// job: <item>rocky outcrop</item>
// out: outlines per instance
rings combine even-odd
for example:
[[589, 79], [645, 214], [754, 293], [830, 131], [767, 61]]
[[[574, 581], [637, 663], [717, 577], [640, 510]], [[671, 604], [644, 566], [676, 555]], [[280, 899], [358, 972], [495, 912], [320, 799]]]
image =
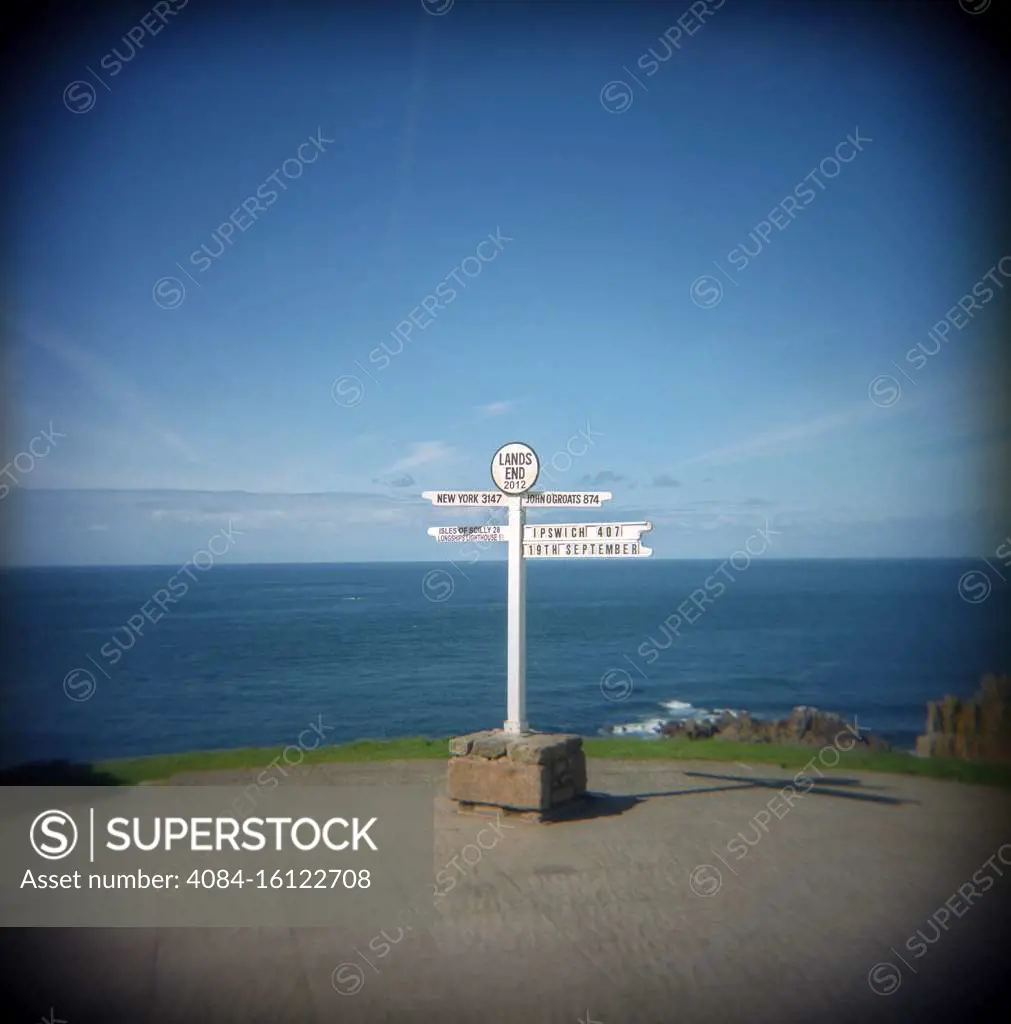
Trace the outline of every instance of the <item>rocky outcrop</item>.
[[730, 742], [783, 744], [810, 747], [822, 747], [838, 742], [842, 749], [848, 749], [852, 738], [867, 751], [887, 751], [891, 747], [884, 739], [860, 729], [858, 724], [851, 724], [838, 714], [822, 711], [814, 707], [800, 706], [793, 709], [787, 718], [779, 720], [755, 719], [747, 711], [734, 715], [724, 714], [715, 721], [690, 720], [668, 723], [662, 731], [665, 737], [685, 737], [691, 739], [713, 738]]
[[950, 695], [939, 701], [927, 703], [926, 733], [916, 739], [916, 753], [922, 756], [957, 758], [994, 763], [1011, 763], [1011, 679], [1006, 675], [997, 676], [989, 674], [983, 677], [981, 687], [973, 697], [965, 700]]
[[720, 725], [716, 722], [699, 719], [689, 719], [680, 721], [669, 722], [662, 728], [662, 735], [669, 738], [678, 737], [683, 737], [691, 739], [702, 739], [711, 738], [719, 732]]

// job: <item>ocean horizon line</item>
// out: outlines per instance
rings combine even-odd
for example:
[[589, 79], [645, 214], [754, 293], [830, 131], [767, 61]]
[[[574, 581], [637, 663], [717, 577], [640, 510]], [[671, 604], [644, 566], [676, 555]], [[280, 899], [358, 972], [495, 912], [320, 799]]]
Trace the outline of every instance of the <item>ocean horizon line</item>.
[[[784, 564], [889, 563], [930, 562], [962, 562], [981, 558], [975, 553], [956, 555], [824, 556], [767, 557], [755, 558], [755, 562]], [[250, 562], [234, 561], [215, 564], [216, 569], [299, 567], [313, 566], [328, 567], [369, 566], [407, 566], [411, 565], [440, 567], [457, 565], [454, 560], [408, 559], [370, 559], [372, 560], [268, 561]], [[144, 569], [177, 568], [178, 562], [104, 563], [38, 563], [8, 564], [0, 567], [0, 571], [86, 569]], [[647, 560], [653, 563], [705, 564], [727, 560], [725, 556], [697, 557], [653, 557]], [[468, 568], [475, 568], [482, 564], [508, 564], [503, 554], [466, 563]], [[589, 565], [602, 563], [613, 564], [619, 560], [603, 558], [565, 560], [573, 564]], [[542, 559], [530, 558], [527, 562], [538, 562]]]

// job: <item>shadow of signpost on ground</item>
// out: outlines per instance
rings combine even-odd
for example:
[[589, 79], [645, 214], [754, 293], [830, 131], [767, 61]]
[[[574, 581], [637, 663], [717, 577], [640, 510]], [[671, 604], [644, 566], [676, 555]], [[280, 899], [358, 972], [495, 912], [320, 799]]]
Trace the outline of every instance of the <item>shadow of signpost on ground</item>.
[[[767, 788], [779, 790], [792, 789], [802, 795], [815, 795], [893, 805], [917, 803], [919, 801], [905, 800], [873, 793], [849, 791], [835, 787], [864, 786], [860, 779], [846, 778], [825, 778], [824, 783], [812, 785], [809, 789], [797, 790], [796, 777], [785, 779], [770, 779], [690, 771], [685, 771], [686, 776], [695, 778], [737, 782], [741, 783], [741, 788]], [[712, 792], [711, 788], [701, 790], [689, 790], [683, 792]], [[813, 781], [812, 776], [805, 776], [806, 780]]]
[[805, 789], [797, 787], [796, 778], [767, 778], [686, 771], [686, 776], [731, 784], [629, 794], [612, 794], [589, 791], [581, 798], [554, 810], [547, 821], [554, 823], [589, 820], [620, 815], [649, 800], [688, 796], [694, 796], [754, 789], [793, 790], [799, 795], [812, 795], [890, 805], [913, 804], [919, 802], [845, 788], [865, 785], [860, 779], [844, 777], [829, 779]]

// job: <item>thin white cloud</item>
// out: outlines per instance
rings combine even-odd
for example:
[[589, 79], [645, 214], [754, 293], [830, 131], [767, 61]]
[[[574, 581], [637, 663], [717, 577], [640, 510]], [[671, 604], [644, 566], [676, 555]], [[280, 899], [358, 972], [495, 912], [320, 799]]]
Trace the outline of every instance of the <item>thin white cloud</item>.
[[206, 461], [195, 452], [184, 439], [155, 420], [150, 413], [154, 405], [151, 399], [139, 391], [122, 373], [112, 368], [93, 353], [66, 339], [57, 339], [51, 332], [21, 325], [20, 329], [23, 336], [36, 345], [58, 358], [77, 373], [97, 394], [155, 435], [168, 447], [191, 463], [206, 466]]
[[410, 454], [396, 461], [390, 468], [389, 472], [396, 473], [412, 469], [435, 462], [443, 461], [453, 455], [455, 449], [441, 441], [426, 441], [412, 444]]
[[369, 515], [365, 516], [362, 521], [384, 524], [393, 524], [398, 525], [410, 523], [410, 518], [405, 517], [404, 510], [400, 508], [381, 508], [372, 511]]
[[506, 414], [514, 408], [516, 403], [513, 401], [496, 401], [476, 408], [480, 418], [490, 418]]
[[149, 515], [151, 520], [194, 524], [203, 523], [226, 524], [234, 518], [237, 522], [240, 518], [247, 524], [262, 526], [272, 524], [287, 518], [286, 512], [280, 509], [265, 509], [245, 510], [237, 509], [217, 511], [213, 510], [181, 508], [157, 508], [150, 511]]
[[751, 459], [778, 456], [816, 438], [861, 425], [881, 416], [883, 412], [894, 414], [894, 410], [883, 410], [868, 401], [840, 411], [778, 429], [757, 434], [738, 442], [714, 449], [680, 463], [682, 467], [701, 465], [725, 465]]

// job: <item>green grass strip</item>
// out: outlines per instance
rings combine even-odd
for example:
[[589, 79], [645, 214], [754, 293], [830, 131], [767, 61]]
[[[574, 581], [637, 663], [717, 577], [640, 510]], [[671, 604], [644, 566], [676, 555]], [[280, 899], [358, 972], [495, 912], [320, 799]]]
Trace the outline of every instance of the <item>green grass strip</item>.
[[[720, 762], [748, 762], [798, 770], [818, 756], [819, 748], [679, 738], [655, 741], [609, 737], [584, 739], [584, 750], [589, 758], [647, 761], [708, 760]], [[95, 772], [110, 776], [122, 784], [164, 780], [179, 773], [252, 769], [264, 769], [281, 757], [284, 746], [181, 753], [101, 762], [93, 766]], [[951, 759], [919, 758], [903, 752], [870, 753], [859, 748], [849, 752], [841, 752], [836, 771], [865, 771], [914, 775], [930, 778], [1011, 788], [1011, 765], [990, 765]], [[382, 762], [396, 760], [447, 760], [449, 739], [409, 738], [369, 739], [304, 751], [303, 764]]]

